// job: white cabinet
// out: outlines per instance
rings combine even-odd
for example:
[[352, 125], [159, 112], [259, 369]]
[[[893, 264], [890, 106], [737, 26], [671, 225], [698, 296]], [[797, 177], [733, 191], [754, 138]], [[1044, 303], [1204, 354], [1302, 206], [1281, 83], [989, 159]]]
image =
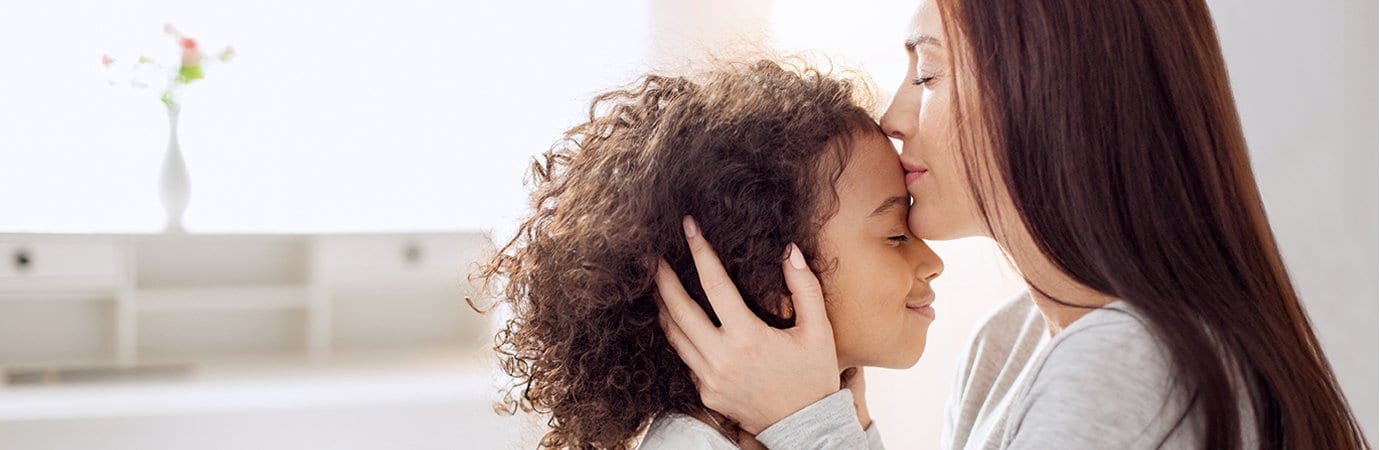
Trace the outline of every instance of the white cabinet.
[[0, 368], [42, 369], [120, 367], [178, 364], [189, 365], [225, 359], [320, 359], [343, 354], [477, 349], [490, 335], [485, 318], [471, 311], [463, 299], [472, 292], [467, 276], [483, 256], [492, 253], [492, 245], [480, 233], [411, 233], [401, 234], [259, 235], [92, 235], [0, 234], [0, 347]]
[[484, 238], [479, 235], [416, 235], [412, 236], [373, 236], [361, 237], [321, 236], [316, 238], [316, 260], [321, 262], [317, 273], [323, 286], [335, 288], [363, 288], [389, 286], [407, 286], [413, 288], [449, 288], [461, 285], [465, 278], [464, 269], [475, 263], [486, 247]]
[[0, 257], [4, 258], [0, 268], [0, 290], [17, 291], [45, 291], [63, 288], [71, 289], [114, 288], [121, 274], [123, 254], [118, 239], [80, 236], [6, 235], [0, 235]]

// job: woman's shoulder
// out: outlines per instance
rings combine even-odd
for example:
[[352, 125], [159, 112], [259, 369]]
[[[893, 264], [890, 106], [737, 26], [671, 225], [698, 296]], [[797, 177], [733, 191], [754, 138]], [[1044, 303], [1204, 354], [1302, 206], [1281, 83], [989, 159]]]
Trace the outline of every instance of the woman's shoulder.
[[1029, 444], [1056, 436], [1078, 442], [1122, 448], [1138, 448], [1168, 439], [1192, 435], [1191, 422], [1181, 420], [1188, 412], [1187, 393], [1175, 375], [1173, 360], [1167, 348], [1131, 305], [1118, 301], [1088, 313], [1053, 338], [1039, 358], [1032, 362], [1030, 381], [1012, 411], [1010, 429], [1017, 432], [1020, 441]]
[[1036, 356], [1047, 338], [1046, 326], [1028, 293], [1023, 292], [998, 305], [987, 313], [974, 330], [962, 352], [956, 368], [947, 407], [950, 419], [962, 421], [961, 416], [972, 419], [988, 407], [984, 403], [989, 399], [1002, 397], [1013, 388], [1009, 374], [1021, 373], [1028, 362]]
[[1046, 323], [1028, 293], [1023, 292], [990, 311], [973, 333], [969, 347], [987, 352], [1006, 353], [1024, 353], [1023, 359], [1031, 359], [1036, 365], [1047, 366], [1052, 358], [1059, 367], [1076, 368], [1080, 370], [1101, 368], [1119, 372], [1122, 366], [1167, 368], [1170, 358], [1167, 349], [1149, 327], [1149, 323], [1132, 304], [1119, 300], [1091, 311], [1051, 338]]
[[1122, 300], [1118, 300], [1088, 313], [1071, 324], [1052, 339], [1046, 353], [1044, 367], [1049, 368], [1059, 368], [1066, 372], [1098, 369], [1087, 375], [1105, 378], [1120, 378], [1126, 374], [1140, 374], [1148, 376], [1164, 377], [1170, 375], [1172, 358], [1163, 342], [1150, 328], [1149, 323], [1134, 306]]
[[739, 447], [729, 440], [711, 426], [688, 415], [677, 413], [664, 413], [654, 419], [637, 449], [642, 450], [678, 449], [697, 450], [735, 450]]
[[[1028, 357], [1034, 352], [1042, 336], [1046, 334], [1046, 326], [1028, 292], [1022, 291], [987, 312], [969, 337], [966, 356], [970, 367], [976, 363], [975, 359], [985, 355], [989, 357], [996, 356], [1001, 360], [1009, 360], [1014, 356]], [[1024, 355], [1011, 355], [1014, 353], [1024, 353]]]

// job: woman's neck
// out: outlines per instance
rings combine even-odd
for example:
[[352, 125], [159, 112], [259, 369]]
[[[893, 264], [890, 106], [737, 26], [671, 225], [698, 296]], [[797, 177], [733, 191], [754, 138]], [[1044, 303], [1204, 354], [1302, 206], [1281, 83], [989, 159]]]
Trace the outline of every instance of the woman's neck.
[[1051, 336], [1056, 335], [1077, 320], [1093, 310], [1113, 302], [1116, 298], [1096, 290], [1079, 282], [1058, 268], [1050, 258], [1041, 251], [1027, 232], [1011, 233], [1013, 239], [1003, 243], [998, 240], [998, 245], [1015, 264], [1015, 269], [1027, 283], [1027, 288], [1034, 302], [1044, 318]]

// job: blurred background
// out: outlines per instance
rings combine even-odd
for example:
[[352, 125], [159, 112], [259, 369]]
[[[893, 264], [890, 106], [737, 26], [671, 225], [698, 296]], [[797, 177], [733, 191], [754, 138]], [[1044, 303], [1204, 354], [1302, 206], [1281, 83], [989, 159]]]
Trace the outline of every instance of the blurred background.
[[[619, 0], [594, 2], [264, 1], [221, 2], [56, 0], [0, 3], [0, 340], [0, 449], [373, 449], [533, 448], [541, 420], [493, 414], [498, 378], [488, 348], [496, 317], [474, 314], [464, 302], [464, 275], [495, 239], [506, 239], [526, 206], [522, 181], [528, 162], [582, 117], [592, 95], [654, 69], [680, 66], [709, 52], [728, 57], [741, 48], [816, 49], [875, 78], [883, 107], [906, 70], [901, 44], [915, 1]], [[1377, 434], [1377, 113], [1377, 4], [1373, 1], [1210, 0], [1266, 206], [1286, 262], [1353, 409], [1373, 442]], [[869, 370], [869, 400], [889, 448], [935, 448], [955, 359], [976, 319], [1022, 288], [992, 247], [981, 239], [934, 243], [946, 263], [926, 355], [910, 371]], [[210, 60], [232, 45], [233, 57], [212, 65], [181, 94], [176, 136], [157, 89], [134, 89], [129, 81], [160, 82], [168, 77], [136, 67], [175, 66], [182, 53], [163, 25], [195, 38]], [[163, 232], [179, 198], [188, 198], [180, 232]]]

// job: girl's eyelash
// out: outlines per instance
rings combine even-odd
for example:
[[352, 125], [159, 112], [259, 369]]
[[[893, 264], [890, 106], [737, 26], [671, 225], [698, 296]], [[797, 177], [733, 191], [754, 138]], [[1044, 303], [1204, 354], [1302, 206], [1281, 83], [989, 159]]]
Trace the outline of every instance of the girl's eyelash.
[[897, 236], [892, 236], [888, 238], [888, 240], [900, 243], [904, 243], [910, 241], [909, 237], [905, 235], [895, 235]]

